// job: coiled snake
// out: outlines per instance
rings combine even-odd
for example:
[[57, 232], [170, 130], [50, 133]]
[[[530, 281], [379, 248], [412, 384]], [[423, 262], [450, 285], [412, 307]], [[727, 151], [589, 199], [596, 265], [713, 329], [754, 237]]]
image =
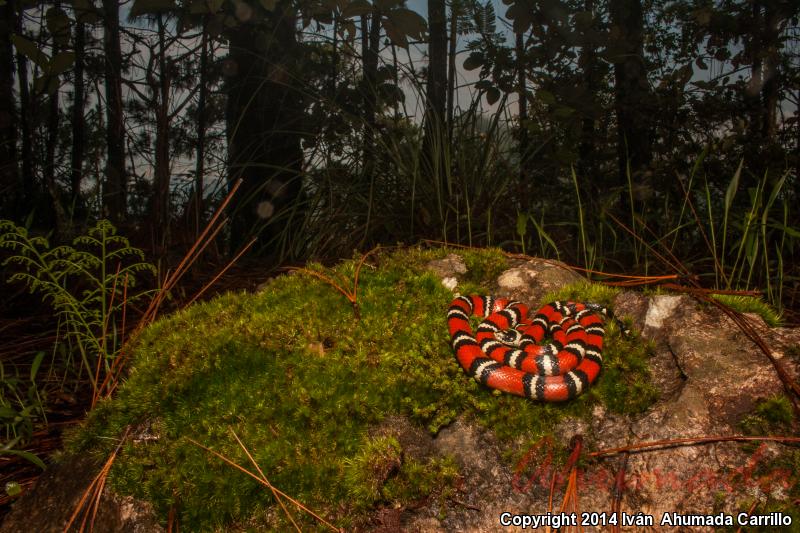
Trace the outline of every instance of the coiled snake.
[[[488, 387], [512, 394], [546, 402], [558, 402], [573, 399], [594, 383], [602, 369], [602, 350], [605, 331], [600, 315], [609, 316], [607, 309], [597, 304], [558, 301], [547, 304], [538, 310], [531, 321], [527, 320], [528, 308], [521, 303], [502, 298], [472, 295], [458, 297], [452, 302], [448, 311], [448, 327], [457, 360], [467, 374]], [[474, 336], [468, 319], [473, 314], [484, 318]], [[552, 341], [548, 344], [539, 345], [548, 335]]]

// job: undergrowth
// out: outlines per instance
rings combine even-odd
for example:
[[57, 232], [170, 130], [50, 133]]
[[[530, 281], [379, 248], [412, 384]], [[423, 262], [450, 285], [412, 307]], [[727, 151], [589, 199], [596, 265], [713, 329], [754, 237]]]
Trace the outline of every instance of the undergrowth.
[[148, 291], [137, 290], [137, 279], [144, 274], [155, 275], [155, 267], [145, 261], [143, 251], [131, 246], [127, 238], [117, 234], [116, 228], [106, 220], [101, 220], [84, 234], [75, 238], [72, 245], [51, 246], [46, 238], [39, 236], [30, 236], [26, 230], [9, 221], [0, 221], [0, 248], [12, 252], [2, 264], [11, 271], [10, 283], [20, 282], [51, 305], [59, 322], [56, 342], [66, 344], [64, 367], [88, 378], [96, 389], [95, 374], [98, 361], [107, 368], [119, 348], [122, 334], [117, 328], [117, 320], [127, 305], [147, 295]]
[[[259, 294], [227, 294], [158, 321], [138, 337], [131, 374], [115, 399], [99, 403], [84, 428], [73, 435], [69, 449], [106, 457], [128, 427], [131, 432], [111, 472], [110, 481], [118, 491], [152, 501], [159, 515], [165, 518], [173, 505], [181, 512], [181, 527], [194, 531], [221, 530], [265, 513], [275, 503], [267, 490], [188, 441], [192, 439], [248, 467], [249, 461], [230, 434], [235, 431], [273, 485], [346, 528], [376, 504], [401, 505], [432, 494], [446, 495], [458, 472], [447, 457], [428, 462], [404, 455], [393, 437], [371, 437], [368, 431], [390, 415], [402, 415], [433, 434], [463, 415], [491, 428], [506, 446], [519, 446], [518, 437], [532, 439], [547, 433], [565, 416], [588, 417], [593, 405], [602, 402], [616, 412], [640, 411], [655, 396], [647, 389], [646, 350], [610, 331], [604, 355], [608, 366], [598, 385], [575, 401], [560, 405], [538, 404], [525, 399], [497, 394], [464, 375], [452, 354], [445, 319], [447, 306], [453, 296], [423, 264], [448, 253], [444, 250], [426, 251], [413, 249], [380, 256], [380, 268], [365, 264], [358, 283], [361, 320], [356, 320], [347, 299], [322, 281], [299, 273], [276, 278]], [[458, 291], [479, 290], [505, 263], [497, 251], [459, 251], [470, 270]], [[282, 530], [289, 525], [277, 507], [268, 515], [270, 529]], [[353, 276], [357, 261], [347, 261], [334, 269], [347, 279]], [[299, 519], [304, 531], [316, 527], [309, 518]]]
[[41, 351], [33, 353], [29, 371], [20, 373], [14, 364], [0, 362], [0, 428], [6, 440], [0, 449], [0, 454], [13, 454], [24, 458], [44, 469], [44, 463], [32, 453], [19, 449], [32, 438], [35, 426], [47, 422], [47, 392], [40, 384], [47, 381], [58, 382], [63, 390], [68, 377], [89, 382], [96, 391], [100, 368], [108, 370], [122, 343], [125, 307], [149, 293], [137, 287], [137, 279], [155, 272], [155, 268], [144, 260], [144, 254], [140, 249], [132, 247], [126, 238], [117, 234], [116, 228], [106, 220], [99, 221], [84, 234], [76, 237], [71, 245], [52, 246], [44, 236], [30, 235], [26, 229], [7, 220], [0, 220], [0, 248], [4, 253], [2, 265], [10, 283], [21, 284], [52, 307], [57, 322], [52, 353]]

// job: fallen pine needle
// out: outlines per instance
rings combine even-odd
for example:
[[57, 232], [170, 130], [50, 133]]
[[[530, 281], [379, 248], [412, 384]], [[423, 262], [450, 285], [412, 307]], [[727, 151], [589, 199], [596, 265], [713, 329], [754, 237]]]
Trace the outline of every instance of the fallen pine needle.
[[257, 475], [241, 466], [219, 453], [188, 437], [185, 438], [196, 446], [216, 456], [231, 466], [255, 479], [266, 486], [271, 487], [273, 491], [282, 496], [291, 502], [296, 506], [311, 515], [334, 531], [340, 533], [341, 531], [332, 524], [306, 507], [306, 506], [267, 482], [267, 483]]
[[738, 442], [761, 441], [796, 443], [800, 443], [800, 437], [778, 436], [715, 436], [711, 437], [689, 438], [673, 439], [647, 442], [616, 448], [600, 450], [586, 454], [591, 457], [598, 457], [653, 448], [667, 448], [671, 447], [733, 441]]
[[280, 505], [284, 512], [299, 533], [301, 530], [288, 510], [274, 487], [269, 481], [258, 464], [232, 428], [229, 428], [232, 434], [243, 451], [244, 451], [248, 458], [255, 467], [261, 477], [262, 482], [271, 490], [275, 499]]

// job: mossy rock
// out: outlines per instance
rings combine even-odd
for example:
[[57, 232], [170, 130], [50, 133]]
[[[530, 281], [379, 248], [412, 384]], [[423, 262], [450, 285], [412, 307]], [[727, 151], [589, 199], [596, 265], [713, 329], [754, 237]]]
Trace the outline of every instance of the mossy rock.
[[[586, 418], [598, 402], [615, 412], [641, 411], [656, 399], [648, 384], [647, 344], [611, 331], [605, 351], [606, 371], [616, 379], [603, 379], [586, 394], [567, 404], [540, 404], [488, 390], [467, 377], [454, 360], [444, 317], [453, 295], [425, 265], [454, 251], [409, 249], [372, 257], [360, 271], [358, 289], [360, 321], [346, 298], [327, 282], [301, 272], [276, 277], [257, 293], [226, 294], [159, 320], [140, 335], [133, 347], [130, 375], [113, 400], [101, 402], [71, 439], [70, 450], [105, 457], [128, 435], [111, 470], [110, 483], [117, 492], [150, 501], [165, 520], [173, 507], [177, 511], [182, 529], [194, 531], [250, 530], [279, 531], [292, 527], [270, 490], [200, 446], [209, 448], [251, 471], [257, 472], [238, 438], [271, 484], [340, 527], [352, 528], [377, 506], [399, 507], [427, 498], [446, 498], [459, 470], [448, 457], [411, 457], [392, 435], [375, 436], [371, 431], [389, 417], [397, 415], [432, 434], [462, 416], [491, 429], [509, 448], [508, 457], [519, 457], [527, 444], [550, 432], [563, 417]], [[500, 251], [457, 251], [469, 269], [459, 280], [459, 291], [477, 291], [492, 286], [506, 263]], [[286, 500], [282, 501], [304, 532], [326, 527]], [[308, 267], [343, 280], [352, 280], [359, 262], [354, 259], [327, 271], [315, 264]]]

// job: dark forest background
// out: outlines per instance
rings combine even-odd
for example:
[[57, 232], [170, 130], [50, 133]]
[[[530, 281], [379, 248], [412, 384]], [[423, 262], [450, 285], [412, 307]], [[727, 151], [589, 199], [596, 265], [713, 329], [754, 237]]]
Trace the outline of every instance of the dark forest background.
[[508, 251], [557, 258], [587, 269], [635, 275], [666, 275], [718, 290], [756, 291], [794, 323], [800, 298], [800, 110], [799, 3], [788, 0], [502, 0], [435, 0], [411, 5], [399, 0], [60, 0], [54, 1], [0, 0], [0, 220], [0, 285], [5, 296], [0, 303], [0, 481], [8, 481], [0, 506], [15, 498], [44, 465], [39, 458], [59, 446], [60, 424], [78, 420], [99, 398], [112, 394], [125, 367], [125, 340], [157, 316], [160, 305], [173, 309], [193, 300], [176, 280], [196, 263], [195, 280], [247, 249], [262, 281], [272, 267], [315, 260], [328, 263], [378, 245], [411, 244], [426, 240], [473, 246], [499, 246]]
[[491, 245], [565, 259], [587, 267], [641, 273], [676, 269], [654, 258], [648, 246], [666, 247], [692, 272], [728, 286], [763, 286], [770, 275], [795, 284], [798, 228], [798, 5], [789, 1], [505, 1], [499, 17], [494, 3], [475, 0], [430, 1], [422, 14], [395, 0], [256, 1], [168, 0], [38, 2], [7, 0], [0, 5], [0, 180], [2, 216], [59, 241], [69, 241], [99, 218], [107, 218], [156, 258], [195, 239], [232, 182], [244, 180], [228, 210], [232, 221], [225, 235], [231, 253], [257, 235], [255, 250], [277, 263], [349, 255], [353, 249], [426, 238], [471, 245]]

